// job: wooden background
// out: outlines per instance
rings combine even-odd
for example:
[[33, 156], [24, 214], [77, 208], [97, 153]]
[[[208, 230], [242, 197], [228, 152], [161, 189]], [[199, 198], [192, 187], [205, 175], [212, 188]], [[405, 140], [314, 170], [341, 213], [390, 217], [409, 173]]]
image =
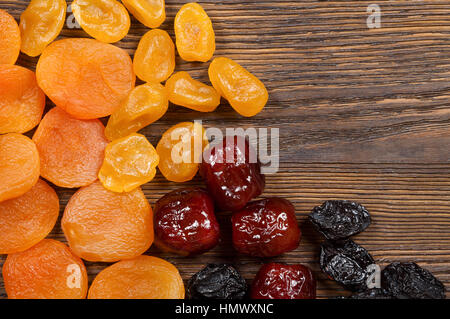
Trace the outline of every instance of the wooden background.
[[[373, 217], [373, 224], [363, 233], [355, 237], [356, 241], [368, 249], [381, 266], [394, 261], [414, 261], [428, 269], [449, 288], [450, 282], [450, 1], [380, 1], [327, 1], [211, 0], [200, 2], [211, 18], [216, 32], [216, 56], [223, 55], [235, 59], [266, 83], [271, 97], [264, 111], [252, 118], [239, 117], [225, 102], [213, 113], [203, 114], [172, 105], [162, 119], [143, 131], [155, 146], [164, 130], [180, 121], [202, 119], [207, 127], [280, 127], [280, 172], [267, 177], [267, 186], [263, 196], [284, 196], [295, 204], [303, 236], [298, 249], [271, 260], [292, 263], [302, 263], [312, 267], [318, 279], [318, 298], [349, 294], [321, 273], [317, 261], [321, 236], [312, 230], [305, 218], [313, 207], [328, 199], [349, 199], [359, 201], [369, 209]], [[233, 262], [249, 281], [265, 260], [236, 255], [231, 246], [229, 216], [219, 212], [222, 229], [222, 243], [212, 251], [195, 258], [185, 258], [159, 252], [153, 247], [148, 253], [160, 256], [175, 264], [185, 280], [209, 262]], [[156, 179], [143, 187], [151, 204], [167, 192], [180, 186], [166, 181], [158, 172]], [[140, 38], [148, 29], [133, 19], [129, 35], [117, 44], [132, 55]], [[177, 70], [187, 70], [196, 78], [207, 82], [207, 63], [186, 63], [177, 57]], [[380, 5], [382, 12], [381, 29], [367, 29], [367, 6], [373, 3]], [[167, 0], [167, 19], [161, 27], [173, 35], [173, 19], [183, 1]], [[0, 8], [5, 9], [18, 19], [28, 2], [24, 0], [0, 0]], [[86, 262], [91, 281], [107, 264]], [[56, 188], [61, 200], [61, 213], [74, 190]], [[18, 64], [34, 69], [37, 59], [21, 54]], [[60, 38], [72, 36], [87, 37], [83, 31], [65, 27]], [[50, 237], [65, 241], [58, 222]], [[202, 185], [197, 177], [190, 185]], [[1, 297], [7, 297], [1, 284]]]

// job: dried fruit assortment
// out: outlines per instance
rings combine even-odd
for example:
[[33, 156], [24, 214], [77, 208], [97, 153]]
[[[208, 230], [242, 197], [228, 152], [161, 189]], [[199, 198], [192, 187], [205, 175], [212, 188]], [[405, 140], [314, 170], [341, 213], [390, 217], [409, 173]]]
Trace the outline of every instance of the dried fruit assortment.
[[155, 244], [165, 251], [171, 251], [181, 255], [192, 255], [202, 253], [214, 247], [219, 242], [219, 227], [214, 212], [214, 204], [212, 199], [204, 189], [198, 188], [184, 188], [167, 193], [155, 203], [154, 214]]
[[183, 5], [176, 15], [174, 22], [174, 26], [176, 38], [176, 44], [179, 55], [183, 60], [190, 61], [197, 61], [206, 62], [213, 56], [215, 49], [215, 36], [211, 21], [209, 17], [202, 7], [197, 3], [192, 2]]
[[116, 192], [128, 192], [152, 180], [156, 173], [156, 167], [159, 161], [159, 157], [154, 147], [147, 139], [144, 135], [133, 133], [123, 138], [115, 140], [108, 145], [105, 150], [105, 154], [103, 163], [98, 175], [98, 178], [106, 189]]
[[40, 172], [41, 176], [55, 184], [62, 187], [73, 188], [89, 185], [97, 179], [97, 175], [103, 161], [105, 148], [108, 142], [104, 134], [104, 127], [100, 121], [96, 119], [92, 120], [80, 120], [73, 117], [58, 107], [55, 107], [46, 113], [33, 136], [33, 141], [36, 145], [39, 152], [40, 162]]
[[24, 251], [8, 255], [4, 264], [2, 271], [6, 293], [10, 299], [85, 299], [88, 288], [88, 281], [86, 269], [81, 259], [74, 255], [68, 247], [62, 243], [58, 241], [50, 239], [44, 239], [32, 247]]
[[205, 154], [200, 168], [200, 173], [206, 183], [208, 190], [214, 198], [219, 208], [223, 210], [229, 210], [234, 211], [242, 209], [250, 200], [260, 195], [264, 189], [265, 183], [265, 178], [261, 171], [260, 163], [258, 162], [256, 153], [249, 143], [248, 140], [241, 136], [228, 136], [216, 145], [213, 145], [205, 150]]
[[93, 119], [110, 115], [117, 109], [122, 101], [134, 87], [135, 77], [130, 56], [123, 50], [118, 47], [92, 39], [82, 38], [71, 38], [53, 42], [43, 51], [36, 68], [36, 73], [38, 84], [49, 98], [58, 106], [73, 116], [80, 119]]
[[13, 16], [4, 10], [0, 9], [0, 30], [3, 30], [0, 34], [0, 64], [14, 64], [19, 56], [21, 44], [21, 35], [19, 27]]
[[36, 57], [42, 53], [46, 46], [50, 44], [60, 33], [63, 27], [65, 21], [67, 5], [65, 0], [31, 0], [25, 11], [21, 14], [19, 27], [21, 32], [21, 51], [26, 54], [32, 57]]
[[106, 268], [99, 273], [94, 280], [89, 290], [88, 299], [183, 299], [185, 294], [184, 285], [181, 277], [176, 267], [170, 263], [162, 259], [156, 257], [143, 255], [134, 258], [118, 262]]
[[138, 256], [145, 252], [151, 245], [153, 241], [153, 215], [151, 207], [140, 188], [126, 193], [115, 193], [104, 188], [100, 182], [96, 181], [92, 184], [78, 190], [70, 199], [65, 209], [61, 224], [62, 229], [70, 247], [77, 256], [89, 261], [113, 262]]
[[[158, 28], [166, 18], [164, 0], [111, 0], [75, 0], [72, 4], [73, 13], [82, 28], [95, 39], [71, 38], [53, 42], [60, 33], [65, 21], [66, 0], [32, 0], [21, 16], [19, 26], [12, 15], [0, 10], [0, 254], [8, 254], [2, 270], [5, 289], [9, 298], [129, 298], [180, 299], [185, 297], [184, 282], [175, 266], [160, 258], [144, 255], [153, 243], [163, 252], [189, 256], [205, 253], [221, 242], [219, 224], [215, 215], [220, 211], [230, 211], [232, 242], [236, 252], [256, 257], [274, 257], [297, 248], [301, 237], [294, 206], [286, 199], [276, 197], [254, 200], [264, 192], [265, 180], [256, 152], [244, 136], [231, 136], [209, 143], [205, 129], [199, 122], [186, 120], [166, 129], [155, 148], [139, 130], [159, 120], [168, 110], [169, 102], [200, 112], [213, 112], [224, 97], [241, 116], [249, 117], [260, 113], [268, 101], [268, 90], [259, 79], [236, 62], [226, 57], [217, 57], [210, 63], [208, 71], [211, 86], [196, 80], [184, 71], [175, 72], [175, 45], [166, 30], [152, 29], [140, 38], [133, 60], [125, 50], [110, 44], [124, 39], [130, 28], [130, 13], [148, 28]], [[354, 293], [348, 299], [445, 298], [445, 286], [428, 271], [411, 262], [393, 262], [381, 272], [381, 287], [367, 286], [374, 260], [368, 251], [349, 238], [363, 231], [371, 224], [371, 216], [365, 207], [353, 201], [330, 200], [314, 208], [308, 219], [327, 240], [321, 245], [320, 267], [329, 277]], [[250, 287], [235, 267], [229, 264], [208, 264], [188, 281], [186, 292], [190, 299], [312, 299], [316, 297], [316, 282], [312, 271], [304, 265], [269, 262], [262, 265]], [[215, 35], [211, 20], [199, 3], [186, 3], [176, 14], [174, 24], [177, 51], [183, 60], [206, 62], [214, 57]], [[206, 187], [185, 187], [168, 192], [156, 202], [153, 210], [140, 187], [155, 177], [158, 169], [170, 182], [185, 182], [193, 179], [199, 170]], [[69, 246], [47, 237], [58, 220], [60, 199], [54, 189], [38, 176], [60, 187], [79, 188], [68, 201], [61, 220], [61, 227]], [[81, 258], [93, 262], [116, 262], [99, 272], [88, 289], [88, 276]], [[15, 65], [20, 50], [31, 57], [40, 56], [35, 72]], [[55, 104], [44, 116], [46, 96]], [[22, 135], [37, 126], [32, 139]], [[98, 118], [110, 116], [106, 128]], [[135, 87], [136, 75], [146, 83]]]
[[288, 265], [277, 263], [268, 263], [261, 267], [252, 283], [251, 288], [250, 297], [253, 299], [316, 299], [316, 282], [311, 270], [307, 267], [300, 264], [292, 265]]
[[40, 123], [45, 106], [45, 96], [42, 90], [38, 87], [35, 74], [30, 70], [19, 66], [6, 64], [0, 64], [0, 134], [11, 133], [24, 133], [32, 129]]
[[174, 74], [166, 81], [166, 85], [168, 92], [169, 101], [177, 105], [183, 106], [201, 112], [211, 112], [215, 110], [220, 103], [220, 96], [214, 88], [195, 80], [186, 72], [181, 71]]
[[135, 74], [142, 80], [148, 82], [161, 82], [166, 80], [173, 73], [175, 66], [175, 48], [172, 40], [166, 31], [158, 29], [154, 29], [147, 32], [140, 40], [134, 56], [133, 63]]
[[297, 222], [295, 214], [295, 209], [290, 201], [280, 198], [268, 198], [247, 204], [242, 210], [235, 212], [232, 216], [232, 233], [233, 245], [237, 251], [253, 256], [262, 257], [273, 257], [296, 248], [299, 244], [301, 234]]
[[247, 284], [245, 280], [233, 266], [228, 264], [210, 264], [192, 276], [187, 285], [186, 291], [188, 299], [243, 299], [247, 293]]
[[84, 31], [97, 40], [107, 43], [111, 43], [119, 41], [127, 35], [130, 27], [130, 18], [128, 12], [122, 4], [115, 0], [74, 0], [71, 6], [75, 18]]

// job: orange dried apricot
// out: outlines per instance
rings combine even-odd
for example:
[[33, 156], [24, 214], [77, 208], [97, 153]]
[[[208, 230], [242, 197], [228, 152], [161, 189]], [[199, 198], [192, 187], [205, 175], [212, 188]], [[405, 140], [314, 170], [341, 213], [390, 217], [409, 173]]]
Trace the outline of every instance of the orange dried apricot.
[[26, 54], [32, 57], [35, 57], [41, 54], [45, 47], [51, 43], [60, 33], [64, 25], [67, 5], [65, 0], [31, 0], [25, 11], [21, 14], [19, 27], [22, 35], [21, 51]]
[[121, 106], [110, 116], [105, 130], [105, 134], [108, 139], [112, 141], [118, 138], [124, 137], [139, 130], [161, 118], [166, 112], [168, 108], [168, 97], [166, 88], [159, 83], [147, 83], [138, 86], [133, 89], [125, 100], [121, 104]]
[[142, 190], [138, 188], [126, 193], [116, 193], [106, 189], [97, 181], [92, 184], [82, 188], [73, 195], [66, 206], [61, 223], [62, 228], [71, 248], [77, 256], [89, 261], [110, 262], [132, 258], [142, 254], [151, 246], [154, 237], [153, 230], [153, 215], [152, 210]]
[[166, 31], [158, 29], [154, 29], [147, 32], [140, 40], [134, 56], [133, 64], [136, 75], [142, 80], [148, 82], [161, 82], [165, 80], [173, 73], [175, 66], [175, 49], [174, 44], [168, 33]]
[[104, 155], [104, 150], [108, 142], [104, 134], [104, 127], [99, 120], [81, 120], [74, 118], [60, 108], [56, 107], [46, 113], [33, 136], [33, 140], [36, 144], [38, 150], [41, 163], [41, 176], [58, 186], [72, 188], [88, 185], [97, 179], [97, 175], [103, 161]]
[[94, 280], [88, 292], [88, 299], [184, 299], [185, 291], [182, 279], [176, 267], [172, 264], [162, 259], [156, 257], [143, 255], [129, 260], [124, 260], [114, 264], [106, 268], [99, 273]]
[[88, 286], [88, 279], [86, 269], [81, 259], [74, 255], [68, 247], [62, 243], [58, 241], [50, 239], [44, 239], [32, 247], [24, 251], [8, 255], [3, 266], [3, 276], [6, 293], [10, 299], [82, 299], [86, 297]]
[[127, 10], [121, 3], [115, 0], [75, 0], [72, 4], [72, 10], [75, 18], [83, 30], [91, 36], [100, 41], [107, 43], [111, 43], [119, 41], [127, 35], [130, 27], [130, 18]]
[[128, 10], [137, 20], [146, 26], [150, 28], [156, 28], [160, 26], [164, 21], [166, 17], [165, 10], [165, 0], [122, 0], [122, 2]]
[[20, 52], [21, 40], [21, 36], [19, 27], [17, 23], [13, 17], [9, 13], [4, 10], [0, 9], [0, 64], [13, 64], [16, 62]]
[[8, 133], [10, 134], [0, 135], [0, 202], [13, 198], [21, 196], [32, 188], [37, 182], [39, 178], [40, 168], [40, 163], [38, 151], [34, 142], [24, 135], [16, 133]]
[[15, 132], [18, 133], [24, 133], [35, 127], [41, 119], [45, 106], [45, 96], [43, 92], [37, 84], [35, 73], [25, 68], [16, 65], [0, 64], [0, 134]]
[[211, 21], [204, 9], [197, 3], [188, 3], [183, 5], [176, 15], [174, 23], [177, 50], [181, 58], [186, 61], [195, 61], [206, 62], [213, 56], [215, 49], [215, 36]]
[[220, 103], [220, 94], [212, 87], [195, 80], [186, 72], [181, 71], [172, 75], [166, 82], [166, 86], [168, 93], [169, 101], [175, 104], [189, 108], [201, 112], [211, 112], [215, 110]]
[[98, 175], [99, 179], [105, 188], [115, 192], [128, 192], [152, 180], [156, 173], [156, 167], [159, 161], [159, 157], [152, 144], [148, 141], [144, 135], [134, 133], [123, 138], [115, 140], [108, 145], [105, 150], [105, 157], [101, 168]]
[[0, 202], [0, 254], [10, 254], [25, 250], [31, 247], [39, 242], [47, 236], [53, 228], [57, 220], [59, 212], [59, 201], [56, 193], [44, 180], [39, 180], [29, 191], [18, 197]]
[[45, 49], [38, 62], [36, 72], [38, 84], [49, 98], [57, 105], [76, 118], [85, 119], [92, 119], [107, 116], [114, 112], [119, 106], [122, 101], [134, 87], [135, 77], [130, 56], [123, 50], [115, 46], [97, 41], [93, 39], [79, 38], [71, 38], [54, 42]]
[[253, 116], [260, 112], [266, 104], [268, 99], [268, 93], [263, 83], [256, 77], [234, 61], [228, 58], [222, 57], [218, 57], [213, 60], [209, 67], [208, 72], [210, 80], [215, 89], [223, 96], [238, 113], [244, 116], [249, 117]]
[[156, 148], [158, 154], [160, 158], [158, 166], [160, 171], [167, 180], [175, 182], [183, 182], [191, 180], [197, 173], [202, 156], [203, 149], [208, 145], [208, 141], [206, 137], [205, 131], [201, 124], [194, 122], [182, 122], [171, 127], [163, 134]]

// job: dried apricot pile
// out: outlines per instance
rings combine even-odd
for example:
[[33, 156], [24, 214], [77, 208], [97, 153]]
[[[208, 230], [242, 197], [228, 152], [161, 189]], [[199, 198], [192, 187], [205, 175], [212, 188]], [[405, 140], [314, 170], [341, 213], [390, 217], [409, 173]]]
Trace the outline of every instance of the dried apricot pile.
[[40, 172], [40, 163], [38, 150], [34, 142], [26, 136], [16, 133], [11, 133], [0, 135], [0, 202], [23, 195], [27, 192], [37, 183]]
[[67, 246], [60, 242], [50, 239], [44, 239], [34, 246], [24, 251], [8, 255], [2, 269], [5, 288], [8, 298], [15, 299], [85, 299], [88, 288], [88, 281], [86, 269], [81, 259], [74, 255]]
[[134, 87], [135, 77], [130, 56], [123, 50], [115, 46], [91, 39], [79, 38], [72, 38], [53, 42], [43, 52], [37, 64], [36, 73], [38, 83], [45, 93], [56, 105], [75, 117], [81, 119], [92, 119], [107, 116], [114, 112], [119, 106], [122, 101]]
[[32, 57], [40, 55], [48, 44], [50, 44], [60, 33], [64, 25], [67, 5], [65, 0], [31, 0], [28, 6], [21, 16], [19, 25], [22, 37], [21, 50], [24, 53]]
[[97, 179], [97, 175], [103, 161], [104, 155], [104, 150], [108, 142], [104, 134], [104, 127], [99, 120], [80, 120], [73, 117], [58, 107], [55, 107], [45, 114], [32, 139], [36, 144], [41, 162], [41, 176], [58, 186], [71, 188], [89, 185]]
[[21, 43], [21, 36], [19, 27], [17, 23], [13, 17], [7, 12], [1, 9], [0, 10], [0, 31], [1, 29], [0, 38], [0, 64], [14, 64], [16, 61], [19, 55]]
[[153, 241], [153, 212], [140, 187], [126, 193], [116, 193], [105, 189], [101, 183], [97, 181], [92, 184], [78, 190], [70, 199], [65, 209], [61, 224], [62, 228], [71, 248], [75, 254], [86, 260], [91, 261], [113, 262], [118, 260], [132, 258], [142, 254], [150, 247]]
[[45, 106], [45, 96], [43, 92], [38, 86], [34, 72], [20, 66], [4, 64], [0, 64], [0, 134], [15, 132], [18, 133], [24, 133], [32, 129], [40, 122]]
[[76, 20], [86, 33], [98, 40], [107, 43], [111, 43], [119, 41], [127, 35], [130, 27], [130, 18], [128, 12], [122, 4], [115, 0], [75, 0], [72, 4], [72, 10]]
[[111, 141], [128, 135], [136, 132], [161, 118], [166, 112], [168, 108], [168, 99], [166, 87], [158, 83], [147, 83], [136, 87], [132, 90], [126, 99], [122, 102], [120, 106], [109, 118], [105, 131], [106, 137]]
[[106, 268], [99, 273], [94, 280], [89, 290], [88, 299], [183, 299], [185, 294], [183, 281], [176, 267], [164, 260], [156, 257], [148, 256], [139, 256], [133, 259], [124, 260], [114, 264]]
[[0, 254], [9, 254], [25, 250], [36, 244], [47, 236], [53, 228], [58, 217], [59, 211], [59, 200], [55, 191], [43, 180], [39, 180], [29, 191], [18, 197], [0, 202]]
[[128, 192], [152, 180], [156, 173], [156, 167], [159, 161], [159, 157], [154, 147], [143, 135], [134, 133], [123, 138], [115, 140], [108, 145], [105, 150], [105, 157], [98, 176], [104, 187], [115, 192]]
[[199, 164], [201, 161], [203, 149], [208, 145], [208, 141], [206, 137], [204, 128], [198, 122], [183, 122], [169, 128], [162, 136], [156, 148], [158, 154], [160, 159], [158, 166], [159, 169], [166, 179], [175, 182], [183, 182], [191, 180], [196, 174], [199, 168]]

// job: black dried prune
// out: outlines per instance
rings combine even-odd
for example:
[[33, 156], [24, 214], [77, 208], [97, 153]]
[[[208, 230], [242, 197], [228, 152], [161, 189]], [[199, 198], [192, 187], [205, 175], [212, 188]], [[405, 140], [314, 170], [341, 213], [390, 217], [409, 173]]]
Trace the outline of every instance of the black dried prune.
[[347, 238], [364, 230], [370, 225], [371, 219], [368, 211], [361, 205], [355, 202], [340, 200], [330, 200], [325, 202], [320, 206], [315, 207], [309, 215], [309, 219], [319, 232], [323, 234], [327, 239], [338, 240]]
[[248, 288], [246, 282], [239, 273], [233, 266], [226, 264], [210, 264], [192, 276], [187, 285], [187, 294], [189, 299], [243, 299], [247, 292]]
[[380, 288], [372, 288], [374, 289], [369, 289], [352, 295], [347, 299], [394, 299], [394, 298], [389, 292], [384, 289]]
[[381, 273], [381, 281], [382, 287], [391, 293], [395, 297], [399, 299], [445, 299], [445, 286], [427, 270], [412, 262], [394, 262], [387, 266]]
[[349, 239], [348, 240], [336, 241], [332, 241], [328, 240], [321, 245], [320, 262], [321, 269], [332, 279], [343, 285], [343, 286], [352, 291], [363, 291], [367, 289], [367, 280], [371, 272], [367, 268], [369, 265], [374, 264], [374, 260], [367, 250], [357, 244]]

